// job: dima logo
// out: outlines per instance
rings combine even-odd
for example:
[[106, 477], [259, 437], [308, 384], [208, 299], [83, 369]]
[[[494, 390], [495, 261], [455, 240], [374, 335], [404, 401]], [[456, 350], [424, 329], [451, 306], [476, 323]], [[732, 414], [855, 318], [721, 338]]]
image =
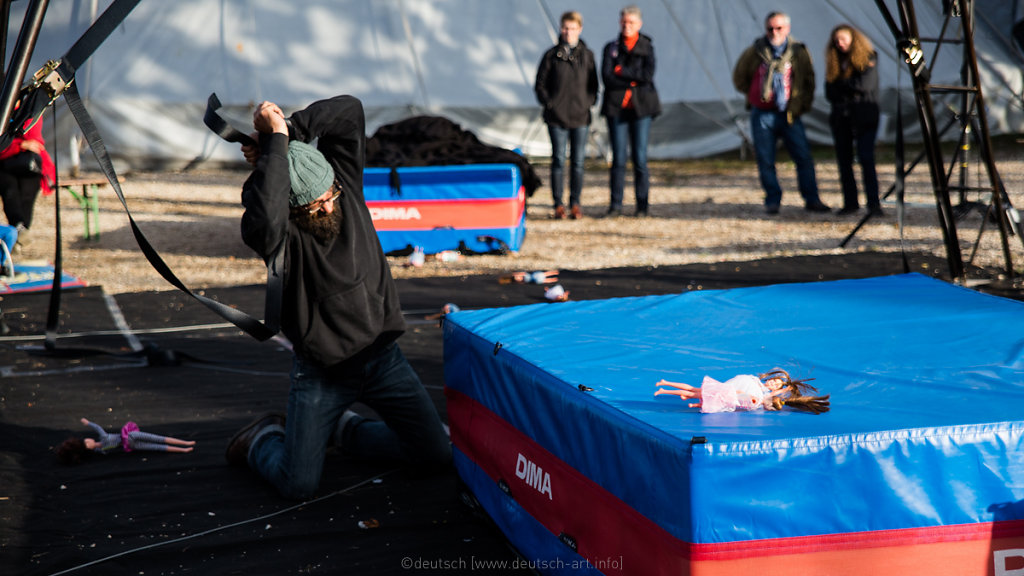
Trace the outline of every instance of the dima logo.
[[422, 218], [420, 213], [416, 207], [372, 207], [370, 210], [372, 220], [421, 220]]
[[535, 489], [542, 494], [546, 494], [549, 498], [549, 501], [553, 499], [551, 484], [550, 475], [542, 470], [543, 469], [520, 453], [517, 460], [516, 467], [516, 476]]
[[[1007, 549], [1003, 550], [993, 550], [994, 572], [994, 576], [1024, 576], [1024, 568], [1019, 568], [1024, 560], [1024, 549]], [[1012, 562], [1007, 560], [1011, 558], [1015, 559]], [[1017, 566], [1015, 568], [1010, 566]]]

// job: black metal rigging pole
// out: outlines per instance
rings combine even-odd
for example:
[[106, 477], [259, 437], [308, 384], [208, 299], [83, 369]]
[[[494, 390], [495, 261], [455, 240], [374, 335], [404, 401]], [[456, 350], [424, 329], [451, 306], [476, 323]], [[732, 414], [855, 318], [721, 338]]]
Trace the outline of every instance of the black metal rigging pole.
[[[997, 171], [991, 150], [987, 119], [974, 47], [973, 0], [941, 0], [946, 20], [943, 25], [943, 35], [950, 27], [950, 20], [958, 17], [960, 37], [949, 42], [962, 44], [961, 85], [940, 85], [931, 83], [931, 75], [918, 29], [913, 0], [896, 0], [899, 22], [893, 16], [884, 0], [875, 1], [895, 39], [898, 52], [908, 67], [913, 84], [925, 154], [928, 160], [940, 227], [943, 235], [951, 277], [964, 281], [964, 266], [957, 232], [956, 214], [950, 198], [953, 188], [962, 192], [967, 189], [964, 172], [956, 186], [950, 184], [955, 155], [947, 173], [941, 146], [941, 131], [936, 125], [933, 94], [956, 94], [960, 96], [961, 109], [957, 117], [960, 121], [962, 131], [957, 154], [964, 153], [963, 143], [969, 134], [973, 135], [988, 174], [991, 195], [1000, 231], [1006, 270], [1012, 276], [1013, 268], [1008, 239], [1009, 234], [1019, 234], [1019, 218], [1010, 203]], [[934, 58], [945, 39], [941, 37], [935, 41]]]
[[875, 0], [895, 38], [897, 48], [908, 66], [912, 79], [925, 152], [929, 162], [930, 174], [937, 205], [939, 223], [947, 251], [947, 259], [952, 277], [960, 280], [964, 275], [964, 268], [958, 241], [956, 226], [944, 173], [943, 162], [938, 130], [936, 126], [929, 82], [930, 74], [920, 42], [912, 0], [897, 0], [900, 22], [898, 26], [883, 0]]
[[13, 0], [0, 0], [0, 77], [6, 74], [6, 48], [8, 36], [8, 30], [10, 15], [10, 7]]
[[[27, 8], [12, 56], [10, 66], [4, 70], [3, 84], [0, 90], [0, 135], [6, 134], [8, 127], [19, 93], [24, 78], [49, 4], [49, 0], [32, 0]], [[5, 14], [4, 19], [8, 20], [9, 2], [5, 2], [4, 10]], [[6, 46], [7, 27], [4, 26], [4, 46]]]
[[[973, 104], [967, 107], [976, 119], [973, 132], [980, 149], [980, 156], [985, 165], [988, 176], [995, 215], [999, 226], [1007, 273], [1012, 275], [1013, 271], [1012, 259], [1009, 247], [1008, 236], [1013, 233], [1024, 239], [1020, 233], [1019, 216], [1011, 204], [997, 170], [992, 152], [990, 135], [988, 129], [987, 112], [982, 89], [973, 39], [974, 35], [974, 0], [959, 0], [961, 23], [964, 35], [965, 73], [968, 77], [967, 85], [974, 88], [965, 94], [965, 99], [969, 100], [973, 94]], [[971, 116], [966, 117], [965, 131], [972, 127]]]

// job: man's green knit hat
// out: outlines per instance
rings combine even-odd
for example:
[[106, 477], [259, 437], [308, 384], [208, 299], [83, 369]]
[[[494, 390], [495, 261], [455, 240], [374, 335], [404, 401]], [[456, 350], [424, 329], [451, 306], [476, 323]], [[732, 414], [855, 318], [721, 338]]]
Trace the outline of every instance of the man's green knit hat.
[[314, 147], [306, 143], [294, 140], [289, 142], [288, 161], [291, 189], [289, 200], [289, 206], [296, 207], [307, 205], [320, 197], [333, 186], [335, 175], [333, 169], [322, 154]]

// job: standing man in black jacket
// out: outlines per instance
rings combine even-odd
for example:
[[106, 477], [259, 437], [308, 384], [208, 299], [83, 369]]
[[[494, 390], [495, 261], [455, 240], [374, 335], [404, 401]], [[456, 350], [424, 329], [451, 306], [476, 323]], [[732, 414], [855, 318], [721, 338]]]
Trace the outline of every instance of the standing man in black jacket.
[[561, 15], [559, 42], [545, 53], [538, 68], [535, 86], [536, 97], [543, 108], [543, 118], [547, 125], [552, 146], [551, 183], [555, 219], [564, 219], [567, 215], [563, 201], [565, 152], [567, 140], [570, 148], [570, 212], [573, 219], [582, 218], [581, 204], [586, 146], [591, 118], [591, 108], [597, 101], [598, 83], [594, 55], [580, 37], [583, 21], [580, 12], [570, 11]]
[[[230, 441], [226, 455], [231, 464], [248, 465], [287, 498], [301, 499], [311, 496], [319, 485], [326, 449], [331, 440], [346, 452], [358, 456], [433, 464], [450, 463], [450, 443], [436, 409], [396, 342], [405, 329], [397, 292], [362, 194], [365, 135], [362, 102], [348, 95], [315, 102], [287, 119], [276, 103], [262, 102], [253, 113], [259, 147], [243, 146], [243, 153], [254, 169], [242, 188], [242, 239], [268, 262], [279, 246], [284, 250], [282, 330], [295, 350], [286, 418], [271, 414], [250, 423]], [[384, 420], [366, 419], [347, 409], [358, 400], [373, 408]], [[307, 143], [316, 139], [316, 149]]]
[[620, 15], [620, 36], [605, 46], [602, 61], [602, 77], [605, 89], [601, 113], [606, 117], [613, 157], [610, 173], [610, 205], [606, 217], [621, 216], [624, 191], [627, 145], [631, 149], [633, 168], [636, 208], [635, 217], [647, 217], [649, 204], [649, 173], [647, 165], [647, 145], [652, 119], [661, 113], [660, 100], [653, 81], [655, 70], [655, 58], [652, 38], [639, 32], [642, 26], [642, 14], [639, 7], [631, 5], [622, 9]]

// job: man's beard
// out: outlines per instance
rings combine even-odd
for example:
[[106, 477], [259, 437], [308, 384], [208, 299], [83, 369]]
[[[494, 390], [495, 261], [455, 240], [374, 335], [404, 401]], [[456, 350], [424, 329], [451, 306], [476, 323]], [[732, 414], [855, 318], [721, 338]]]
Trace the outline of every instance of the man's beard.
[[311, 214], [307, 212], [302, 212], [294, 216], [295, 223], [301, 229], [311, 234], [319, 241], [324, 242], [339, 236], [342, 219], [342, 211], [339, 204], [335, 204], [334, 210], [328, 213], [321, 209]]

